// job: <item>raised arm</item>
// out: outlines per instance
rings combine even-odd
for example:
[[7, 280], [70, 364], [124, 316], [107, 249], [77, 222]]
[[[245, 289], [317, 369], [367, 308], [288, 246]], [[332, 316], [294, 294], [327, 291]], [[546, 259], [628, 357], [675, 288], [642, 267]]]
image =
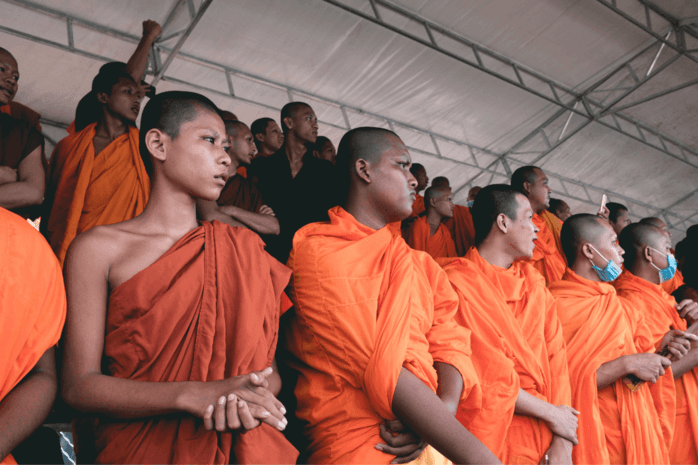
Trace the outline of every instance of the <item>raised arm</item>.
[[0, 462], [41, 425], [50, 412], [56, 397], [57, 387], [57, 381], [55, 357], [55, 348], [50, 348], [45, 352], [31, 371], [0, 402], [0, 445]]
[[130, 58], [127, 63], [126, 70], [134, 79], [139, 85], [143, 78], [147, 65], [151, 47], [154, 42], [162, 33], [162, 27], [156, 22], [151, 20], [147, 20], [143, 22], [143, 28], [142, 37], [136, 49]]
[[247, 227], [255, 231], [260, 234], [273, 235], [278, 235], [280, 232], [280, 225], [278, 220], [275, 216], [267, 214], [251, 212], [235, 206], [222, 206], [218, 209], [223, 213], [242, 223]]
[[0, 184], [0, 207], [8, 209], [12, 209], [41, 204], [44, 198], [45, 184], [45, 172], [42, 163], [42, 148], [40, 145], [28, 155], [20, 164], [17, 171], [17, 178], [16, 182], [9, 182]]

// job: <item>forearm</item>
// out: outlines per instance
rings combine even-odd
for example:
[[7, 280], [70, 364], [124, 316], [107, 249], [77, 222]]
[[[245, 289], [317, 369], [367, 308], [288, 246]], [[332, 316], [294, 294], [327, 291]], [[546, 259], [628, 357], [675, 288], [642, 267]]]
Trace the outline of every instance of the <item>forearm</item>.
[[219, 210], [217, 211], [210, 211], [202, 214], [200, 219], [204, 221], [209, 221], [217, 220], [221, 222], [229, 225], [233, 227], [242, 227], [247, 228], [247, 225], [236, 220], [230, 216]]
[[12, 209], [42, 204], [43, 199], [43, 191], [30, 183], [20, 181], [0, 184], [0, 207], [7, 209]]
[[692, 349], [685, 355], [679, 360], [672, 362], [671, 367], [673, 373], [674, 379], [678, 379], [686, 373], [691, 370], [698, 365], [698, 349]]
[[597, 389], [601, 389], [613, 383], [617, 380], [624, 377], [629, 374], [629, 368], [627, 362], [626, 356], [621, 356], [621, 357], [603, 364], [596, 370], [597, 380]]
[[150, 49], [155, 39], [147, 36], [143, 36], [134, 52], [127, 63], [126, 67], [126, 71], [133, 77], [136, 82], [140, 84], [146, 70], [150, 52]]
[[14, 450], [17, 446], [34, 432], [43, 422], [50, 412], [56, 397], [57, 387], [57, 380], [55, 375], [46, 371], [36, 371], [27, 375], [0, 403], [0, 461]]
[[500, 463], [494, 454], [466, 429], [460, 423], [436, 394], [429, 389], [424, 383], [406, 369], [402, 367], [397, 383], [393, 398], [392, 410], [398, 418], [420, 437], [431, 445], [453, 462], [461, 464], [472, 463]]
[[274, 216], [251, 212], [234, 206], [222, 206], [219, 210], [223, 213], [229, 215], [234, 219], [244, 224], [251, 229], [261, 234], [272, 235], [278, 235], [280, 232], [280, 227], [278, 219]]
[[515, 405], [515, 414], [524, 416], [528, 416], [540, 419], [546, 421], [549, 417], [550, 409], [555, 406], [539, 398], [528, 393], [522, 389], [520, 389]]
[[439, 384], [438, 395], [452, 414], [456, 414], [462, 393], [463, 387], [463, 380], [459, 371], [453, 366], [449, 364], [441, 362], [435, 362], [434, 365], [438, 375], [438, 382]]

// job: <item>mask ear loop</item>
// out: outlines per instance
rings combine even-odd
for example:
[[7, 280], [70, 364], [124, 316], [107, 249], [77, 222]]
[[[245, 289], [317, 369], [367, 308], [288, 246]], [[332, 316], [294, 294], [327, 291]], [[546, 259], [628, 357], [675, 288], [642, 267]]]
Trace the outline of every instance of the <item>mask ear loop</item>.
[[[606, 261], [608, 266], [609, 260], [605, 259], [605, 258], [591, 243], [587, 244], [602, 258]], [[597, 265], [595, 265], [591, 259], [592, 258], [589, 258], [590, 264], [591, 262], [592, 267], [597, 267], [598, 269]]]

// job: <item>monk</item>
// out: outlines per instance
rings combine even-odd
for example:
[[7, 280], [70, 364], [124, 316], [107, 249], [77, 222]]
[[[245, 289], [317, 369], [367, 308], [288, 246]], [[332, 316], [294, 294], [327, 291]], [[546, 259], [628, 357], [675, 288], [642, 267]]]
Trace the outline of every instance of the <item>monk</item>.
[[558, 218], [560, 222], [564, 223], [570, 216], [572, 216], [569, 205], [564, 201], [560, 199], [550, 198], [550, 204], [548, 208], [548, 212], [554, 214]]
[[[34, 125], [11, 116], [4, 112], [0, 112], [0, 208], [8, 209], [26, 218], [35, 219], [40, 216], [39, 205], [43, 202], [45, 187], [45, 175], [44, 138]], [[10, 106], [18, 89], [19, 73], [17, 61], [7, 50], [0, 48], [0, 106]]]
[[543, 278], [529, 262], [518, 258], [533, 256], [537, 228], [532, 221], [533, 211], [527, 197], [505, 185], [490, 185], [478, 192], [472, 211], [476, 234], [474, 247], [462, 258], [446, 261], [444, 269], [459, 299], [459, 306], [456, 321], [482, 338], [492, 352], [500, 354], [506, 361], [499, 364], [486, 363], [478, 373], [481, 383], [501, 389], [493, 380], [507, 373], [519, 390], [509, 421], [498, 456], [503, 463], [571, 463], [572, 446], [577, 444], [577, 411], [572, 408], [565, 346], [554, 299], [547, 289]]
[[259, 236], [244, 228], [234, 228], [216, 221], [199, 224], [196, 217], [196, 199], [216, 200], [224, 186], [231, 162], [225, 127], [214, 104], [202, 95], [186, 92], [164, 92], [151, 99], [143, 112], [140, 137], [141, 156], [153, 177], [153, 192], [141, 215], [125, 222], [92, 228], [72, 242], [64, 267], [69, 304], [64, 341], [62, 394], [67, 403], [78, 411], [99, 416], [96, 434], [97, 463], [294, 463], [298, 453], [280, 434], [287, 423], [281, 403], [275, 397], [281, 387], [274, 360], [281, 296], [291, 272], [268, 255]]
[[61, 335], [66, 313], [66, 299], [61, 270], [49, 246], [37, 231], [22, 218], [0, 207], [0, 261], [2, 269], [0, 273], [0, 335], [4, 349], [0, 351], [0, 454], [0, 464], [16, 464], [11, 454], [13, 450], [42, 424], [52, 409], [57, 390], [55, 347]]
[[[454, 205], [453, 214], [453, 218], [444, 220], [444, 224], [451, 234], [455, 244], [457, 256], [464, 256], [468, 249], [474, 245], [474, 234], [475, 234], [470, 207], [465, 207], [461, 205]], [[446, 187], [450, 188], [450, 182], [446, 177], [438, 176], [432, 180], [432, 187]], [[472, 190], [481, 188], [473, 188]]]
[[[664, 334], [673, 329], [685, 331], [688, 325], [698, 320], [698, 303], [688, 298], [679, 303], [661, 287], [661, 283], [671, 280], [676, 269], [676, 262], [670, 250], [671, 244], [669, 238], [654, 227], [646, 224], [632, 224], [624, 228], [620, 236], [620, 246], [626, 251], [625, 270], [614, 284], [619, 296], [628, 301], [630, 305], [644, 316], [651, 334], [651, 341], [656, 348], [662, 346]], [[676, 387], [676, 413], [674, 435], [670, 450], [670, 461], [675, 464], [698, 463], [698, 455], [696, 448], [698, 437], [698, 405], [695, 401], [698, 397], [698, 351], [698, 343], [693, 341], [692, 348], [689, 354], [671, 364]]]
[[[666, 224], [660, 218], [654, 217], [648, 217], [640, 220], [638, 224], [649, 225], [655, 227], [669, 240], [670, 248], [672, 243], [671, 240], [672, 236]], [[682, 272], [677, 268], [672, 279], [662, 283], [661, 286], [667, 294], [671, 294], [677, 289], [684, 284]], [[670, 252], [675, 256], [675, 250], [671, 247]]]
[[417, 181], [416, 194], [415, 200], [413, 204], [411, 218], [416, 218], [423, 214], [426, 210], [424, 198], [420, 193], [426, 189], [429, 183], [429, 179], [425, 167], [419, 163], [415, 163], [410, 166], [410, 171]]
[[479, 192], [482, 188], [479, 186], [474, 186], [469, 190], [467, 200], [466, 198], [468, 208], [472, 208], [473, 203], [475, 198]]
[[447, 219], [452, 219], [454, 208], [450, 187], [437, 187], [433, 186], [426, 189], [424, 200], [426, 208], [426, 215], [418, 218], [409, 227], [407, 242], [409, 246], [416, 250], [426, 251], [433, 259], [443, 257], [457, 257], [456, 247], [451, 233], [443, 223]]
[[323, 159], [329, 161], [333, 164], [337, 163], [336, 162], [336, 158], [337, 154], [334, 145], [330, 139], [324, 136], [318, 136], [316, 143], [311, 146], [311, 150], [313, 155], [317, 158]]
[[251, 129], [257, 149], [259, 157], [266, 157], [278, 151], [282, 146], [284, 142], [284, 134], [279, 126], [272, 118], [265, 117], [256, 120], [251, 124]]
[[[666, 440], [673, 426], [673, 390], [670, 366], [675, 367], [667, 358], [654, 354], [654, 346], [644, 316], [631, 306], [625, 305], [617, 295], [612, 283], [621, 271], [623, 249], [618, 245], [615, 231], [606, 220], [590, 214], [578, 214], [569, 218], [563, 226], [562, 239], [569, 266], [561, 280], [551, 284], [549, 288], [555, 298], [567, 349], [573, 406], [580, 411], [578, 435], [579, 445], [574, 448], [573, 457], [575, 463], [626, 464], [668, 463], [668, 448]], [[673, 355], [683, 357], [693, 336], [665, 331], [661, 334]], [[626, 386], [628, 374], [653, 384], [652, 388], [658, 399], [669, 398], [669, 408], [661, 408], [662, 402], [655, 405], [649, 384], [644, 385], [635, 393]]]
[[259, 234], [268, 235], [278, 235], [280, 230], [278, 221], [269, 207], [263, 204], [261, 196], [255, 184], [237, 173], [238, 167], [242, 164], [249, 164], [256, 153], [256, 149], [250, 129], [241, 121], [223, 120], [230, 143], [229, 154], [231, 159], [227, 182], [217, 201], [210, 201], [203, 199], [197, 199], [197, 209], [198, 217], [205, 221], [211, 221], [215, 219], [235, 227], [248, 227]]
[[[379, 128], [356, 128], [345, 134], [339, 145], [337, 163], [342, 187], [347, 189], [344, 202], [329, 211], [330, 222], [309, 224], [296, 234], [288, 265], [294, 270], [290, 288], [294, 309], [286, 337], [288, 351], [292, 354], [289, 364], [300, 373], [295, 390], [298, 401], [297, 416], [308, 424], [306, 429], [310, 442], [309, 463], [390, 463], [396, 456], [380, 439], [385, 420], [399, 420], [430, 446], [421, 453], [418, 463], [442, 463], [434, 449], [456, 463], [497, 463], [496, 457], [455, 419], [458, 412], [476, 418], [484, 402], [471, 359], [470, 333], [452, 320], [458, 304], [444, 274], [427, 254], [410, 249], [400, 237], [391, 234], [386, 225], [409, 217], [417, 183], [409, 170], [411, 158], [403, 142], [393, 132]], [[486, 421], [496, 423], [500, 419], [488, 417]]]
[[608, 219], [612, 226], [617, 236], [619, 236], [622, 230], [628, 225], [632, 222], [630, 218], [628, 208], [624, 205], [619, 203], [613, 202], [609, 202], [605, 205], [608, 210]]
[[560, 221], [553, 215], [547, 211], [549, 204], [551, 190], [548, 184], [548, 178], [540, 168], [533, 166], [525, 166], [518, 169], [512, 174], [511, 183], [512, 188], [525, 195], [529, 200], [533, 213], [533, 222], [538, 230], [537, 241], [532, 257], [523, 259], [529, 261], [544, 277], [547, 284], [562, 278], [566, 266], [566, 262], [561, 249], [559, 238], [556, 234]]
[[140, 100], [137, 84], [129, 74], [123, 71], [112, 74], [99, 74], [93, 81], [93, 89], [102, 105], [102, 112], [99, 122], [90, 124], [84, 129], [61, 140], [54, 149], [51, 162], [52, 168], [48, 189], [46, 210], [48, 214], [45, 230], [45, 234], [59, 261], [63, 266], [67, 249], [76, 236], [96, 226], [117, 223], [133, 218], [142, 212], [147, 202], [150, 191], [150, 181], [138, 149], [139, 130], [134, 126], [140, 109]]

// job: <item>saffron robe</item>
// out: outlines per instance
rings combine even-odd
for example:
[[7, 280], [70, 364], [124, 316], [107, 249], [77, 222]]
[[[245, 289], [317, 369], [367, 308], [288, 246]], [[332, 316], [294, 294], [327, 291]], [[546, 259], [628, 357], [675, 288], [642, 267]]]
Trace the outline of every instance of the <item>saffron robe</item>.
[[[687, 330], [687, 322], [680, 317], [675, 307], [677, 301], [663, 289], [661, 285], [657, 285], [636, 276], [626, 269], [614, 283], [619, 296], [627, 300], [637, 311], [641, 312], [651, 333], [651, 340], [655, 349], [660, 347], [663, 336], [671, 329]], [[669, 451], [671, 463], [684, 464], [689, 463], [694, 464], [698, 463], [698, 455], [696, 451], [696, 445], [698, 438], [698, 368], [693, 368], [674, 381], [676, 392], [676, 414], [673, 440]]]
[[424, 213], [425, 211], [424, 197], [421, 195], [417, 193], [416, 196], [412, 209], [411, 217], [418, 217]]
[[538, 229], [537, 237], [533, 254], [531, 259], [520, 259], [522, 261], [531, 263], [540, 273], [545, 279], [546, 284], [556, 281], [562, 278], [566, 267], [566, 262], [558, 248], [553, 232], [548, 227], [543, 217], [538, 214], [533, 214], [533, 222]]
[[[66, 316], [66, 298], [61, 268], [46, 241], [25, 219], [0, 207], [0, 285], [0, 338], [2, 342], [0, 353], [0, 400], [4, 399], [34, 367], [46, 351], [58, 343]], [[0, 463], [16, 463], [9, 454]]]
[[288, 264], [293, 271], [289, 294], [294, 306], [285, 338], [286, 349], [292, 354], [287, 364], [299, 372], [295, 393], [298, 402], [296, 416], [309, 424], [305, 431], [310, 440], [309, 463], [389, 463], [395, 458], [374, 448], [381, 441], [379, 427], [384, 420], [393, 420], [392, 398], [401, 368], [405, 367], [433, 390], [437, 389], [437, 375], [433, 366], [435, 360], [455, 366], [462, 376], [464, 386], [458, 413], [474, 419], [482, 405], [482, 394], [471, 360], [470, 333], [453, 322], [457, 301], [445, 275], [426, 253], [411, 250], [400, 237], [392, 234], [386, 226], [376, 231], [361, 224], [340, 206], [329, 210], [330, 221], [308, 225], [297, 231]]
[[95, 157], [94, 141], [96, 122], [84, 129], [61, 140], [55, 148], [51, 161], [51, 173], [46, 197], [49, 214], [45, 232], [46, 237], [62, 265], [69, 245], [77, 235], [94, 227], [126, 221], [140, 214], [145, 207], [150, 193], [150, 181], [139, 152], [139, 131], [131, 126], [129, 132], [115, 139]]
[[563, 223], [555, 214], [547, 210], [545, 210], [539, 214], [544, 221], [549, 230], [551, 231], [555, 239], [555, 242], [559, 253], [567, 265], [566, 257], [562, 248], [560, 237], [561, 230]]
[[451, 234], [455, 244], [457, 256], [461, 257], [465, 255], [469, 248], [475, 245], [474, 239], [475, 237], [475, 231], [471, 213], [469, 208], [459, 205], [454, 205], [453, 217], [447, 220], [443, 223]]
[[26, 106], [16, 101], [13, 101], [6, 105], [0, 106], [0, 113], [3, 113], [30, 124], [34, 128], [41, 133], [42, 129], [40, 122], [41, 115], [37, 112]]
[[413, 222], [409, 228], [407, 242], [413, 249], [427, 252], [432, 258], [453, 257], [457, 257], [455, 244], [450, 233], [444, 224], [440, 224], [436, 232], [431, 236], [431, 229], [426, 216], [422, 216]]
[[[271, 366], [276, 348], [280, 304], [284, 287], [289, 279], [290, 271], [264, 251], [263, 241], [253, 232], [242, 228], [233, 228], [216, 221], [206, 222], [186, 235], [153, 264], [113, 290], [109, 297], [104, 351], [109, 373], [116, 377], [149, 382], [212, 381], [242, 375]], [[205, 430], [201, 419], [182, 414], [126, 422], [102, 418], [96, 430], [98, 463], [295, 463], [297, 452], [279, 431], [264, 423], [246, 434], [222, 433]]]
[[596, 383], [596, 372], [601, 365], [626, 355], [652, 351], [651, 337], [643, 317], [630, 306], [624, 304], [611, 284], [590, 281], [567, 269], [562, 279], [548, 286], [555, 299], [567, 348], [573, 407], [579, 411], [577, 436], [580, 443], [573, 448], [573, 463], [594, 464], [625, 463], [631, 464], [668, 463], [668, 450], [661, 425], [670, 421], [673, 411], [669, 409], [657, 411], [653, 399], [652, 388], [671, 397], [673, 390], [670, 369], [655, 385], [645, 384], [636, 392], [630, 391], [621, 378], [598, 391]]
[[[493, 385], [492, 380], [508, 375], [526, 392], [554, 405], [572, 405], [566, 353], [561, 326], [557, 315], [555, 302], [539, 273], [528, 263], [516, 262], [508, 269], [493, 266], [482, 258], [476, 248], [471, 248], [464, 257], [450, 261], [444, 267], [452, 286], [459, 298], [459, 310], [456, 316], [456, 321], [482, 338], [489, 349], [504, 356], [506, 363], [484, 365], [484, 370], [478, 372], [481, 383]], [[536, 418], [514, 414], [505, 436], [506, 444], [496, 453], [503, 463], [539, 463], [550, 446], [553, 436], [546, 423]]]
[[261, 195], [255, 184], [250, 181], [245, 177], [238, 174], [228, 180], [221, 193], [217, 201], [218, 206], [232, 205], [247, 211], [258, 213], [263, 203]]

